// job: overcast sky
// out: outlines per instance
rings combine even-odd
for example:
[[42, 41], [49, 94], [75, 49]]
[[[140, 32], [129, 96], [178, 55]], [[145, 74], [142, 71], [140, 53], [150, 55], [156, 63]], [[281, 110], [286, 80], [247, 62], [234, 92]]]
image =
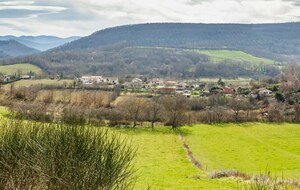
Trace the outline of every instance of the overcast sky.
[[0, 0], [0, 35], [40, 35], [73, 36], [75, 35], [84, 36], [104, 28], [120, 25], [141, 23], [158, 22], [179, 22], [212, 23], [267, 23], [290, 22], [300, 21], [300, 0]]

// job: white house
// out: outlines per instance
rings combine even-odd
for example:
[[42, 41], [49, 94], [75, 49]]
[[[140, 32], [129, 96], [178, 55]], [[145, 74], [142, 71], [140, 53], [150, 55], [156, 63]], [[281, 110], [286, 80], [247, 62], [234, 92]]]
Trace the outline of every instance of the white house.
[[103, 77], [101, 76], [82, 76], [80, 79], [81, 82], [85, 85], [90, 85], [100, 83], [104, 81]]
[[272, 96], [272, 91], [271, 91], [267, 89], [260, 89], [259, 92], [260, 97], [261, 96], [268, 97]]

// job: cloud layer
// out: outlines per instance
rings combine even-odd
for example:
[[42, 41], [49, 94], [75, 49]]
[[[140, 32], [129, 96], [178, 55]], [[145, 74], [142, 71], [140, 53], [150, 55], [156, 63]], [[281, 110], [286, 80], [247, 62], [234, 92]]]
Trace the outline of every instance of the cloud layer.
[[150, 22], [175, 22], [230, 23], [257, 23], [290, 22], [300, 21], [300, 0], [152, 0], [150, 1], [138, 0], [65, 0], [0, 0], [0, 35], [37, 35], [42, 34], [62, 36], [81, 35], [87, 35], [97, 30], [118, 25], [131, 24]]

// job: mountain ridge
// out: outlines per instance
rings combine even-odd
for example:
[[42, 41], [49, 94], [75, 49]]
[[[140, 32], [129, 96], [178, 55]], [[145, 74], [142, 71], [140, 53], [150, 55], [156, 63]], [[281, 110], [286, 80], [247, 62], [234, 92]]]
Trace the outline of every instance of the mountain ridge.
[[0, 36], [0, 40], [4, 41], [13, 40], [14, 40], [22, 44], [31, 48], [36, 49], [40, 51], [45, 51], [62, 45], [78, 39], [80, 38], [79, 36], [75, 36], [63, 38], [58, 37], [54, 36], [43, 35], [35, 36], [29, 36], [25, 35], [21, 36], [5, 35], [7, 36]]
[[1, 57], [4, 58], [14, 57], [21, 56], [31, 55], [39, 52], [38, 50], [28, 47], [14, 40], [9, 40], [7, 41], [0, 41], [0, 51], [2, 55]]
[[282, 55], [292, 56], [295, 55], [300, 55], [300, 25], [299, 21], [294, 23], [266, 24], [219, 24], [175, 23], [154, 23], [146, 24], [128, 25], [113, 27], [97, 31], [90, 35], [64, 45], [53, 49], [53, 51], [68, 51], [78, 49], [86, 49], [102, 47], [108, 45], [122, 43], [126, 43], [132, 46], [152, 46], [183, 48], [208, 49], [231, 49], [240, 50], [263, 57], [279, 59], [283, 57]]

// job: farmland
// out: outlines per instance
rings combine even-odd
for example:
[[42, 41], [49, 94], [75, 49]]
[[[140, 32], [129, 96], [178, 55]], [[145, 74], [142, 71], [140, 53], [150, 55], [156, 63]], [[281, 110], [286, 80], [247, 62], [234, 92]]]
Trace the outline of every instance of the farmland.
[[42, 74], [42, 70], [38, 67], [34, 65], [25, 63], [19, 63], [21, 64], [5, 65], [0, 66], [0, 73], [6, 75], [22, 74], [24, 75], [30, 73], [28, 72], [33, 72], [33, 73], [38, 75]]
[[[253, 175], [270, 171], [272, 175], [281, 178], [299, 180], [300, 174], [300, 158], [299, 145], [300, 125], [296, 124], [275, 124], [253, 123], [247, 123], [243, 124], [222, 124], [206, 125], [202, 124], [182, 127], [178, 131], [174, 131], [167, 127], [159, 127], [154, 129], [144, 128], [118, 128], [110, 129], [131, 140], [133, 147], [137, 148], [137, 154], [134, 160], [136, 171], [137, 180], [135, 189], [145, 189], [149, 188], [154, 189], [237, 189], [237, 184], [243, 183], [239, 180], [230, 178], [212, 179], [208, 178], [210, 172], [223, 169], [228, 170], [235, 169], [250, 175]], [[194, 155], [201, 163], [205, 169], [201, 170], [193, 166], [190, 162], [177, 133], [183, 134], [186, 141]], [[5, 108], [0, 106], [0, 115], [6, 113]]]
[[300, 141], [299, 137], [300, 133], [300, 125], [294, 124], [274, 124], [252, 123], [247, 123], [243, 124], [231, 124], [209, 125], [196, 125], [192, 127], [185, 127], [184, 129], [187, 134], [186, 136], [186, 140], [194, 154], [208, 170], [234, 169], [251, 174], [264, 173], [265, 171], [269, 171], [278, 177], [300, 179]]
[[66, 84], [67, 85], [72, 83], [74, 81], [72, 80], [56, 80], [44, 79], [40, 79], [38, 80], [23, 80], [17, 81], [14, 83], [15, 87], [25, 87], [33, 85], [62, 85]]
[[201, 54], [204, 54], [210, 57], [211, 60], [215, 63], [220, 63], [221, 61], [228, 60], [232, 60], [246, 62], [259, 63], [272, 64], [276, 63], [274, 61], [269, 59], [257, 57], [241, 51], [229, 50], [197, 50], [195, 51]]

